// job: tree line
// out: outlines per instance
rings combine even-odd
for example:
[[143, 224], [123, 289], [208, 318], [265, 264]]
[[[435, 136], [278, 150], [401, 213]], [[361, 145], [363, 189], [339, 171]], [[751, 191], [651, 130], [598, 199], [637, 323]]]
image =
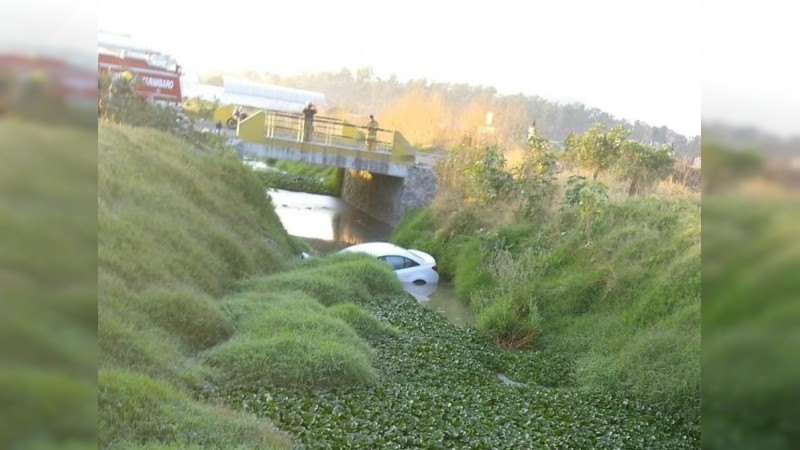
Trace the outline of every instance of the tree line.
[[393, 74], [386, 78], [377, 77], [369, 66], [362, 66], [353, 71], [347, 68], [336, 71], [284, 75], [268, 72], [213, 73], [201, 77], [201, 82], [222, 86], [225, 75], [266, 83], [316, 91], [325, 93], [331, 111], [347, 111], [364, 115], [375, 114], [383, 127], [400, 130], [414, 145], [423, 148], [444, 148], [456, 145], [464, 134], [471, 133], [486, 123], [487, 113], [492, 112], [492, 123], [498, 144], [505, 148], [524, 148], [527, 144], [527, 130], [535, 122], [537, 131], [562, 148], [569, 135], [583, 133], [596, 124], [609, 128], [619, 126], [628, 132], [630, 139], [652, 146], [669, 145], [677, 156], [690, 159], [700, 155], [700, 136], [686, 137], [665, 126], [654, 126], [637, 120], [632, 122], [614, 116], [597, 108], [591, 108], [579, 102], [565, 103], [554, 102], [535, 95], [499, 95], [495, 87], [460, 83], [431, 82], [425, 79], [415, 79], [402, 82]]

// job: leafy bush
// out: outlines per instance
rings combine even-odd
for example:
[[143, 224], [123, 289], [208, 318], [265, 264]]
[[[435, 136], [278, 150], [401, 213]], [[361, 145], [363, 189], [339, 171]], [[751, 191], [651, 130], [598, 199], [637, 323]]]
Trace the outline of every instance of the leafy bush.
[[596, 180], [598, 175], [614, 166], [630, 133], [620, 125], [616, 125], [607, 131], [602, 124], [596, 123], [580, 135], [569, 134], [565, 140], [565, 148], [564, 157], [569, 161], [592, 172], [592, 179]]
[[528, 140], [528, 146], [524, 151], [521, 164], [512, 172], [518, 186], [515, 190], [519, 192], [518, 194], [523, 200], [522, 214], [531, 217], [546, 210], [556, 190], [555, 179], [555, 173], [557, 162], [551, 143], [544, 137], [537, 133], [530, 136]]
[[620, 179], [629, 182], [628, 194], [632, 195], [642, 193], [657, 181], [662, 179], [668, 174], [675, 163], [670, 147], [666, 144], [656, 148], [634, 141], [627, 141], [621, 148], [620, 157], [614, 166], [614, 170]]
[[514, 186], [514, 180], [512, 174], [505, 170], [506, 161], [504, 157], [497, 147], [491, 146], [485, 149], [485, 153], [482, 158], [464, 169], [467, 177], [467, 188], [471, 189], [470, 196], [477, 204], [503, 199], [513, 192]]
[[580, 212], [587, 244], [591, 244], [591, 240], [592, 229], [595, 219], [601, 217], [604, 212], [608, 199], [608, 189], [602, 182], [594, 181], [588, 181], [585, 177], [574, 175], [568, 179], [565, 193], [566, 201], [566, 206], [576, 206]]
[[323, 187], [332, 195], [338, 196], [342, 191], [342, 182], [344, 175], [344, 170], [337, 167], [325, 166], [317, 164], [312, 164], [295, 161], [288, 161], [276, 159], [269, 161], [271, 165], [289, 174], [296, 175], [321, 182]]

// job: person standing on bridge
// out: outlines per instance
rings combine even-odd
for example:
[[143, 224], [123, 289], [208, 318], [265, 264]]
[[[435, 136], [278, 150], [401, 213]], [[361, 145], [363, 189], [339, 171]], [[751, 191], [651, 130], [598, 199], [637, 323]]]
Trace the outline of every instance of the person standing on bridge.
[[375, 144], [377, 139], [377, 133], [379, 125], [377, 121], [374, 119], [373, 115], [369, 115], [370, 121], [366, 125], [368, 131], [367, 140], [367, 150], [371, 152], [374, 151]]
[[303, 142], [310, 142], [313, 131], [313, 118], [317, 111], [316, 107], [309, 101], [306, 105], [302, 112], [304, 116], [303, 131]]

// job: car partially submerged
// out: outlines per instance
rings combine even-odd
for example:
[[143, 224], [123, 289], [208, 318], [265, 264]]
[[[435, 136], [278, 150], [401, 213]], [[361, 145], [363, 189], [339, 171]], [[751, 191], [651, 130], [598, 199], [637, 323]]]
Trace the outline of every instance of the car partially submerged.
[[439, 275], [435, 259], [430, 255], [419, 250], [405, 249], [390, 243], [375, 242], [359, 244], [343, 249], [339, 253], [355, 252], [369, 254], [389, 264], [394, 270], [401, 282], [421, 285], [438, 283]]

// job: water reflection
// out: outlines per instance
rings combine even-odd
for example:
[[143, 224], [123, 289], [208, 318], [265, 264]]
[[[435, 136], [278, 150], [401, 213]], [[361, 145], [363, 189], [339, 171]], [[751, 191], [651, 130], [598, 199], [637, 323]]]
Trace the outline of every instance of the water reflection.
[[391, 227], [336, 197], [272, 189], [268, 189], [267, 193], [272, 199], [276, 212], [288, 233], [295, 236], [336, 242], [346, 246], [364, 242], [383, 241], [388, 241], [391, 235]]

